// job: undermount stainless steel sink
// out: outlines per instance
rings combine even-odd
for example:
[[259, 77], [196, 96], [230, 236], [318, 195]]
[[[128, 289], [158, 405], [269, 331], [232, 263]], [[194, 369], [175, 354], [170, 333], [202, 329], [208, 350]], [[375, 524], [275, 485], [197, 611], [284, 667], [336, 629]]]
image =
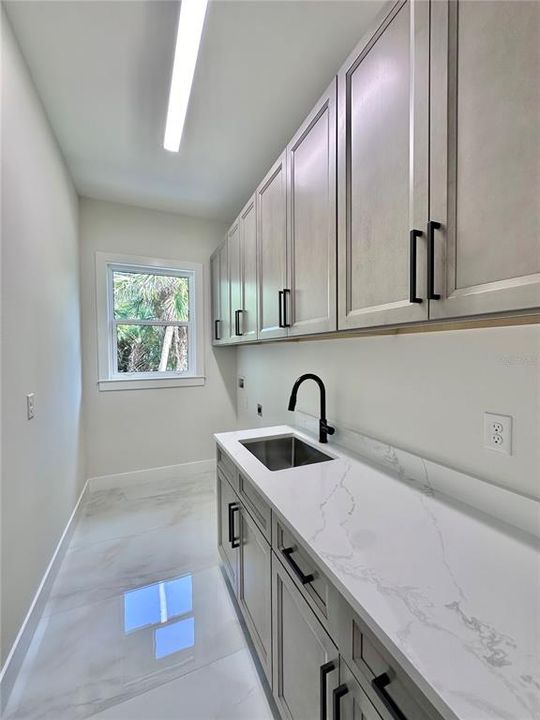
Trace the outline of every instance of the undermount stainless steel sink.
[[240, 441], [257, 459], [271, 471], [275, 471], [329, 461], [335, 459], [293, 436], [285, 436], [259, 440]]

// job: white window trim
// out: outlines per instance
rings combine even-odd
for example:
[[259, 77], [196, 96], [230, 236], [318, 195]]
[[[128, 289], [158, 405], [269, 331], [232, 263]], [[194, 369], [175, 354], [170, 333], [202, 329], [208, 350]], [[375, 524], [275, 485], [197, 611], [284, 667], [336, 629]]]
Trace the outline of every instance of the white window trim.
[[[96, 252], [96, 303], [97, 317], [98, 387], [100, 391], [125, 390], [204, 385], [204, 270], [202, 264], [154, 258]], [[113, 341], [114, 327], [112, 316], [112, 272], [116, 269], [142, 271], [155, 270], [156, 272], [185, 274], [192, 279], [190, 293], [195, 302], [190, 308], [190, 323], [178, 323], [191, 326], [193, 337], [190, 338], [190, 370], [185, 373], [118, 373], [116, 369], [116, 347]]]

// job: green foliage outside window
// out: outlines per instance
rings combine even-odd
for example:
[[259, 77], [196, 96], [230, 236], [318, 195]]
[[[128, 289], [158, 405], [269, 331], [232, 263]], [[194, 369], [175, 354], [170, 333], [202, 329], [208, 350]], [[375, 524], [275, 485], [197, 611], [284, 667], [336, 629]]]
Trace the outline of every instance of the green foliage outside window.
[[[189, 318], [189, 278], [156, 274], [114, 271], [113, 279], [114, 317], [116, 321], [126, 320], [135, 321], [187, 322]], [[147, 325], [117, 322], [117, 367], [119, 373], [148, 372], [185, 372], [189, 367], [188, 344], [188, 328], [174, 324], [168, 325]]]

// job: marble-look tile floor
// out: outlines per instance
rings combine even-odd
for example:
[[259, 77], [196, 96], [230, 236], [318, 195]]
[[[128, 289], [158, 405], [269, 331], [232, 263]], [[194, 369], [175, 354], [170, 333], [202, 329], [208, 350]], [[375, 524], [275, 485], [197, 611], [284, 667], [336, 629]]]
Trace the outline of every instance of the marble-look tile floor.
[[273, 716], [219, 567], [216, 543], [214, 473], [203, 473], [187, 481], [167, 481], [93, 493], [86, 501], [6, 709], [5, 720], [80, 720], [91, 717], [101, 720], [272, 720]]

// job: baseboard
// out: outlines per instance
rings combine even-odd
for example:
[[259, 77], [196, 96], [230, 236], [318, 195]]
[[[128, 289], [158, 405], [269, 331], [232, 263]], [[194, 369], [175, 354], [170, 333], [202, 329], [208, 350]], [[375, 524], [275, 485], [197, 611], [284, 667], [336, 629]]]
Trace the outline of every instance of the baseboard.
[[0, 706], [2, 713], [6, 706], [22, 663], [25, 657], [47, 601], [50, 591], [59, 569], [72, 536], [82, 505], [83, 500], [88, 492], [88, 482], [85, 482], [74, 509], [59, 540], [24, 620], [3, 666], [0, 672]]
[[202, 473], [211, 471], [215, 469], [215, 458], [187, 463], [166, 466], [101, 476], [93, 477], [88, 479], [88, 488], [91, 493], [97, 490], [120, 488], [138, 484], [142, 484], [150, 482], [167, 480], [182, 479], [188, 479], [194, 476]]

